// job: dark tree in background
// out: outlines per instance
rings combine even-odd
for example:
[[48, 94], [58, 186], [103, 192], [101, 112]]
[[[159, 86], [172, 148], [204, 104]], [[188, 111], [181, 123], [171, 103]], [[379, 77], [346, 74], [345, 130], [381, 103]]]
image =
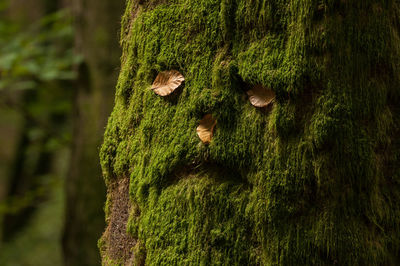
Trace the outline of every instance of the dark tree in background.
[[98, 153], [106, 122], [112, 106], [119, 65], [120, 49], [118, 43], [121, 17], [125, 1], [31, 0], [0, 0], [0, 143], [2, 147], [0, 154], [0, 265], [62, 265], [60, 233], [64, 227], [63, 239], [64, 262], [68, 265], [100, 265], [100, 260], [97, 243], [104, 228], [104, 216], [105, 188], [101, 172]]
[[[2, 127], [2, 139], [3, 153], [8, 153], [8, 156], [2, 156], [2, 161], [9, 161], [2, 170], [1, 186], [0, 201], [11, 196], [22, 195], [31, 189], [37, 174], [46, 173], [51, 162], [40, 162], [40, 159], [36, 162], [30, 165], [30, 169], [24, 169], [28, 159], [26, 155], [31, 143], [29, 139], [28, 132], [35, 127], [35, 122], [15, 114], [11, 116], [12, 123], [7, 119], [7, 115], [2, 113], [2, 120], [6, 120]], [[2, 16], [6, 19], [22, 26], [27, 27], [45, 14], [44, 2], [34, 3], [31, 0], [26, 3], [22, 1], [13, 1], [8, 9], [2, 11]], [[0, 241], [11, 237], [20, 226], [24, 224], [32, 211], [33, 206], [27, 206], [17, 214], [0, 214], [0, 220], [3, 220], [1, 226]], [[23, 93], [16, 91], [7, 92], [2, 90], [2, 99], [10, 98], [22, 105], [22, 106], [29, 105], [29, 99], [36, 96], [38, 91], [31, 91], [27, 93]], [[37, 151], [30, 154], [33, 157], [47, 157], [47, 153], [42, 151], [43, 146], [41, 142]], [[16, 94], [11, 98], [12, 93]], [[0, 78], [4, 79], [3, 74]]]
[[78, 78], [76, 85], [75, 103], [73, 116], [74, 120], [73, 143], [69, 173], [66, 181], [67, 195], [66, 225], [63, 240], [63, 245], [66, 265], [97, 265], [101, 262], [98, 253], [97, 242], [104, 227], [104, 219], [103, 208], [105, 200], [105, 188], [98, 159], [98, 152], [107, 118], [111, 110], [112, 106], [119, 65], [120, 52], [118, 40], [120, 25], [120, 20], [125, 2], [124, 0], [72, 0], [68, 3], [72, 9], [74, 19], [75, 37], [75, 44], [76, 52], [84, 58], [78, 69]]
[[[71, 35], [67, 20], [60, 14], [54, 13], [60, 10], [62, 4], [57, 1], [15, 1], [9, 2], [9, 6], [5, 11], [1, 34], [10, 36], [2, 36], [0, 73], [2, 98], [1, 107], [15, 113], [17, 120], [5, 122], [4, 129], [18, 127], [18, 133], [4, 137], [4, 142], [13, 143], [16, 138], [18, 143], [15, 148], [6, 144], [5, 148], [10, 153], [15, 153], [8, 171], [4, 171], [3, 181], [7, 180], [3, 188], [11, 199], [20, 197], [21, 204], [13, 209], [21, 209], [5, 215], [3, 229], [5, 239], [11, 238], [22, 225], [27, 222], [39, 199], [44, 199], [40, 195], [41, 184], [48, 182], [47, 176], [54, 174], [54, 166], [63, 137], [68, 129], [69, 105], [72, 94], [69, 81], [73, 76], [73, 72], [69, 71], [73, 61], [69, 42]], [[48, 32], [43, 35], [42, 31]], [[33, 198], [30, 203], [29, 197]]]
[[72, 29], [69, 16], [63, 9], [62, 1], [46, 0], [0, 0], [0, 103], [1, 137], [0, 144], [2, 148], [0, 179], [1, 186], [0, 197], [0, 265], [57, 265], [62, 263], [61, 254], [60, 234], [63, 221], [63, 190], [64, 178], [68, 162], [68, 149], [71, 139], [71, 103], [73, 92], [72, 81], [76, 77], [72, 67], [76, 61], [72, 48]]
[[[101, 152], [101, 161], [108, 189], [106, 211], [108, 226], [100, 243], [104, 265], [400, 265], [400, 108], [400, 5], [399, 0], [353, 0], [341, 1], [319, 0], [157, 0], [145, 1], [129, 0], [122, 24], [122, 64], [116, 94], [115, 106], [108, 123]], [[255, 108], [248, 99], [258, 90], [265, 90], [264, 95], [276, 95], [275, 101], [266, 108]], [[185, 77], [185, 83], [171, 95], [163, 96], [182, 82], [177, 70]], [[203, 144], [196, 134], [196, 128], [202, 134]]]

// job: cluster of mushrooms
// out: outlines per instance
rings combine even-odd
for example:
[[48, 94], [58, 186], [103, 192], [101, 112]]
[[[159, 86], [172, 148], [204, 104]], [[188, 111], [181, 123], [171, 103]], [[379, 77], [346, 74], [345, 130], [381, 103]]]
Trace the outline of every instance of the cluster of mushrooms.
[[[174, 70], [170, 70], [168, 71], [164, 71], [159, 73], [153, 83], [151, 89], [158, 95], [165, 97], [171, 94], [182, 85], [185, 80], [184, 76], [178, 71]], [[275, 98], [275, 93], [270, 89], [266, 88], [261, 85], [254, 85], [251, 90], [246, 91], [249, 100], [252, 105], [258, 108], [265, 108], [274, 102]], [[211, 142], [214, 130], [217, 123], [216, 119], [210, 114], [206, 114], [200, 122], [197, 128], [197, 134], [202, 142], [205, 144], [209, 144]]]

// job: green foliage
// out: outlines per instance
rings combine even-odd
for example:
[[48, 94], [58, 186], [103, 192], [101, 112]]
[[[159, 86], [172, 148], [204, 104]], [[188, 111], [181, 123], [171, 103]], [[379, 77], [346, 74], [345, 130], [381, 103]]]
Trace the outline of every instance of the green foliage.
[[70, 80], [75, 78], [76, 74], [71, 67], [81, 59], [73, 55], [72, 46], [72, 29], [70, 20], [67, 16], [65, 11], [59, 12], [46, 16], [39, 21], [26, 29], [14, 22], [4, 19], [0, 20], [0, 90], [16, 90], [39, 89], [43, 82], [49, 82], [57, 80]]
[[[4, 133], [2, 143], [6, 142], [8, 137], [15, 140], [18, 145], [10, 145], [7, 149], [16, 149], [8, 153], [15, 158], [7, 158], [11, 162], [0, 178], [5, 187], [0, 204], [0, 226], [9, 239], [15, 236], [10, 243], [2, 245], [2, 249], [6, 254], [1, 254], [2, 260], [0, 264], [17, 263], [19, 254], [30, 245], [40, 246], [44, 242], [54, 247], [54, 243], [59, 243], [58, 236], [50, 235], [44, 240], [37, 235], [40, 230], [35, 214], [31, 221], [32, 210], [38, 207], [40, 213], [40, 208], [46, 204], [54, 190], [60, 188], [60, 176], [64, 175], [63, 163], [55, 161], [68, 145], [71, 135], [71, 129], [68, 119], [71, 109], [72, 96], [71, 81], [77, 76], [73, 66], [81, 59], [73, 54], [73, 36], [71, 20], [66, 10], [47, 15], [28, 26], [7, 16], [8, 1], [0, 0], [0, 11], [1, 15], [0, 24], [0, 115], [3, 119], [9, 112], [18, 117], [18, 121], [14, 121], [16, 130], [16, 136], [8, 136]], [[58, 224], [58, 217], [47, 219], [54, 230], [48, 230], [49, 234], [59, 234], [61, 228]], [[27, 225], [27, 227], [17, 226], [4, 229], [6, 222], [22, 219], [21, 225]], [[29, 265], [28, 256], [18, 261]], [[49, 260], [61, 258], [59, 253], [55, 253]], [[26, 232], [26, 237], [15, 233], [20, 230]], [[42, 254], [36, 254], [38, 261], [45, 252], [44, 248]], [[58, 203], [54, 208], [63, 208]], [[48, 213], [39, 219], [45, 220]], [[34, 240], [38, 244], [29, 243]]]
[[[110, 184], [119, 178], [130, 177], [130, 197], [140, 208], [140, 218], [131, 219], [127, 229], [144, 245], [147, 265], [333, 265], [397, 265], [400, 261], [400, 207], [400, 187], [398, 125], [400, 113], [396, 106], [399, 99], [400, 44], [398, 24], [400, 9], [398, 1], [390, 1], [244, 0], [200, 0], [148, 1], [141, 5], [130, 0], [123, 20], [121, 41], [124, 51], [114, 110], [110, 118], [101, 152], [101, 161], [106, 182]], [[186, 78], [185, 88], [175, 100], [158, 97], [149, 88], [158, 71], [178, 69]], [[250, 84], [262, 84], [273, 89], [277, 95], [277, 101], [270, 113], [263, 112], [250, 105], [243, 91], [243, 82]], [[196, 126], [205, 113], [212, 113], [218, 122], [214, 139], [209, 146], [202, 145], [196, 134]]]
[[[49, 135], [56, 138], [50, 138], [46, 146], [48, 150], [54, 150], [62, 147], [69, 138], [69, 134], [61, 124], [64, 116], [70, 112], [72, 91], [68, 82], [76, 78], [74, 67], [82, 58], [73, 54], [73, 35], [71, 19], [65, 9], [55, 13], [44, 16], [38, 21], [27, 27], [4, 16], [0, 21], [0, 92], [2, 96], [1, 106], [13, 109], [22, 114], [25, 119], [35, 126], [29, 129], [30, 139], [34, 141]], [[56, 128], [52, 123], [57, 119], [60, 123]], [[7, 1], [1, 1], [5, 10], [7, 6]]]

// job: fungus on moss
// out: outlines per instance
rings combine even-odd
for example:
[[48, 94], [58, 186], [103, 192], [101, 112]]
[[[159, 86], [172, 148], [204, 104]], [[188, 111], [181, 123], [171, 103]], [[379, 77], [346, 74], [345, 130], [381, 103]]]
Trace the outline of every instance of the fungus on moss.
[[272, 103], [275, 99], [275, 92], [272, 90], [261, 85], [256, 85], [251, 89], [246, 92], [252, 105], [261, 108], [266, 107]]
[[151, 89], [152, 90], [157, 94], [161, 96], [165, 96], [169, 95], [182, 85], [182, 84], [185, 80], [184, 76], [178, 71], [174, 70], [169, 70], [171, 71], [164, 71], [159, 73], [153, 83]]
[[215, 119], [211, 114], [206, 114], [200, 122], [199, 126], [197, 128], [197, 133], [199, 137], [204, 144], [208, 144], [211, 142], [213, 134], [214, 129], [216, 124], [216, 120]]

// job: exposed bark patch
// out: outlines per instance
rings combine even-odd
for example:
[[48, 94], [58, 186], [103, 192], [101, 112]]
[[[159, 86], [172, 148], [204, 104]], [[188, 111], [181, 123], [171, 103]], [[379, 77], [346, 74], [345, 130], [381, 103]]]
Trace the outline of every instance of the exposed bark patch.
[[105, 245], [101, 247], [100, 246], [103, 259], [103, 263], [107, 265], [111, 262], [121, 262], [125, 265], [131, 265], [134, 257], [133, 250], [138, 240], [127, 233], [127, 224], [129, 217], [130, 210], [132, 205], [129, 198], [129, 178], [123, 178], [111, 184], [109, 188], [109, 195], [111, 195], [110, 202], [110, 213], [108, 219], [108, 225], [103, 235], [102, 240]]

